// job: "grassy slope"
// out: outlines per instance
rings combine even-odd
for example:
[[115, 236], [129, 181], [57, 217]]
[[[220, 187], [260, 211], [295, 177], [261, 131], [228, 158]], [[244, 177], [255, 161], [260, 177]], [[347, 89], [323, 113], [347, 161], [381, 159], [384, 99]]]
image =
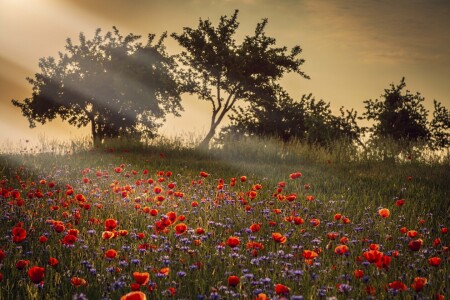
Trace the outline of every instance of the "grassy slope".
[[[248, 148], [243, 152], [222, 152], [200, 153], [188, 149], [160, 147], [151, 147], [147, 149], [133, 148], [128, 151], [117, 149], [113, 151], [97, 150], [64, 156], [55, 156], [50, 154], [32, 155], [5, 155], [0, 157], [0, 177], [13, 178], [19, 166], [25, 166], [22, 180], [29, 182], [45, 178], [49, 180], [56, 172], [69, 183], [76, 184], [81, 178], [81, 171], [86, 168], [109, 170], [112, 174], [112, 168], [124, 163], [127, 170], [141, 170], [148, 169], [152, 175], [159, 170], [172, 171], [175, 181], [188, 182], [193, 178], [198, 178], [199, 171], [205, 171], [211, 174], [204, 189], [213, 190], [218, 178], [223, 178], [227, 183], [230, 178], [245, 175], [250, 179], [248, 184], [257, 183], [263, 184], [264, 190], [257, 198], [261, 206], [255, 205], [255, 212], [265, 207], [289, 209], [285, 203], [280, 203], [271, 196], [279, 181], [288, 181], [285, 193], [294, 192], [299, 193], [299, 198], [305, 219], [316, 217], [326, 220], [338, 212], [350, 217], [355, 228], [360, 225], [366, 228], [365, 235], [376, 242], [383, 241], [386, 235], [396, 235], [400, 226], [419, 229], [418, 221], [423, 218], [426, 222], [425, 226], [435, 232], [440, 225], [448, 226], [448, 220], [450, 205], [450, 189], [447, 182], [450, 177], [450, 167], [443, 165], [426, 165], [413, 162], [402, 164], [378, 162], [355, 162], [351, 163], [335, 162], [332, 157], [322, 153], [306, 152], [281, 158], [273, 151], [265, 153], [261, 148]], [[195, 216], [197, 224], [208, 229], [208, 220], [218, 220], [233, 223], [233, 228], [248, 226], [245, 211], [232, 208], [222, 211], [201, 211]], [[394, 220], [383, 223], [372, 221], [379, 207], [386, 207], [391, 210]], [[211, 274], [205, 272], [192, 279], [199, 286], [199, 291], [190, 291], [194, 293], [200, 293], [202, 288], [208, 289], [215, 284], [207, 280]], [[305, 277], [301, 285], [305, 295], [314, 295], [317, 291], [310, 285]], [[289, 173], [300, 171], [304, 175], [297, 184], [289, 183]], [[113, 217], [117, 214], [128, 213], [119, 207], [112, 207], [117, 210], [113, 213], [106, 211], [104, 217]], [[5, 237], [12, 224], [2, 222], [0, 236]], [[253, 271], [260, 276], [272, 276], [271, 268]], [[397, 208], [394, 201], [396, 197], [405, 199], [406, 203], [401, 209]], [[145, 229], [146, 221], [137, 219], [135, 224], [129, 219], [130, 225], [140, 225]], [[313, 195], [317, 199], [312, 203], [305, 203], [305, 195]], [[198, 190], [187, 190], [188, 196], [204, 195]], [[217, 230], [215, 232], [223, 238], [234, 232]], [[389, 276], [389, 281], [405, 272], [404, 268]], [[238, 268], [230, 260], [227, 264], [232, 271], [238, 272]], [[217, 267], [214, 272], [229, 272], [225, 267]], [[302, 236], [295, 232], [290, 238], [301, 240]], [[311, 185], [311, 189], [307, 191], [302, 186], [307, 183]], [[329, 262], [326, 257], [321, 261], [325, 265]], [[242, 191], [248, 190], [248, 186], [242, 186]], [[305, 241], [305, 247], [313, 246]], [[386, 242], [386, 247], [394, 245]], [[350, 235], [351, 231], [342, 230]], [[283, 280], [281, 275], [275, 278]], [[362, 251], [361, 245], [357, 250]], [[0, 241], [1, 245], [7, 241]], [[269, 229], [265, 233], [270, 234]]]

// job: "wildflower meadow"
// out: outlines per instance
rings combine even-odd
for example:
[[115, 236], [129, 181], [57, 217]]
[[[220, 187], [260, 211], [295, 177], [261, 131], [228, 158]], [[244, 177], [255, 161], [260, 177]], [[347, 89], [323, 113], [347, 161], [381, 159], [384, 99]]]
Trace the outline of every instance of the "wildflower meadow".
[[390, 299], [445, 299], [449, 297], [449, 234], [450, 170], [446, 164], [427, 164], [410, 157], [398, 162], [368, 161], [340, 161], [332, 155], [309, 152], [315, 158], [288, 153], [264, 156], [264, 147], [250, 147], [234, 153], [223, 150], [201, 153], [191, 149], [120, 147], [113, 146], [61, 154], [43, 153], [0, 154], [0, 299]]

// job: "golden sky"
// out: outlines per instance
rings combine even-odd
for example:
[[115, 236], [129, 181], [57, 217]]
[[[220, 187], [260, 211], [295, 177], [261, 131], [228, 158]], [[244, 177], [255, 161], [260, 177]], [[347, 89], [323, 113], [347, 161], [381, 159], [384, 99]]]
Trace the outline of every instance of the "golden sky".
[[[65, 140], [87, 135], [88, 129], [80, 130], [57, 121], [32, 129], [28, 129], [28, 122], [21, 114], [19, 109], [12, 106], [11, 99], [22, 100], [31, 95], [31, 87], [24, 78], [39, 71], [38, 62], [39, 58], [50, 56], [57, 57], [58, 51], [64, 51], [67, 37], [77, 42], [79, 33], [84, 32], [88, 38], [92, 37], [96, 28], [102, 28], [103, 32], [110, 31], [113, 25], [117, 26], [123, 35], [130, 33], [145, 35], [152, 33], [159, 35], [164, 31], [181, 33], [183, 27], [196, 27], [200, 18], [208, 18], [216, 25], [221, 15], [230, 15], [239, 8], [239, 37], [252, 33], [257, 22], [264, 18], [269, 18], [266, 34], [276, 38], [279, 46], [301, 45], [303, 51], [301, 56], [306, 60], [302, 69], [312, 78], [308, 80], [291, 75], [283, 79], [283, 85], [295, 99], [304, 94], [313, 93], [316, 98], [330, 102], [335, 112], [342, 106], [355, 109], [362, 115], [364, 100], [378, 98], [391, 83], [398, 83], [405, 75], [408, 89], [414, 93], [418, 91], [426, 98], [425, 105], [432, 113], [433, 98], [450, 108], [450, 1], [446, 0], [282, 0], [278, 1], [266, 0], [132, 0], [0, 0], [0, 144], [12, 141], [41, 138]], [[172, 135], [192, 133], [203, 134], [207, 132], [210, 115], [210, 106], [191, 97], [183, 97], [185, 111], [180, 119], [169, 118], [160, 132]], [[180, 50], [172, 39], [168, 38], [166, 44], [170, 54]]]

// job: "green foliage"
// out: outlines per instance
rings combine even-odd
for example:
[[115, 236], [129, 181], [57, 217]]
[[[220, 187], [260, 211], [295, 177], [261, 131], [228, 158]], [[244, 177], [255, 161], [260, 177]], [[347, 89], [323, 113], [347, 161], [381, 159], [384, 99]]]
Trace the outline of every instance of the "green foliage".
[[396, 86], [393, 84], [390, 85], [390, 89], [385, 89], [385, 93], [381, 96], [383, 100], [368, 100], [364, 101], [366, 110], [363, 115], [367, 120], [375, 122], [369, 130], [373, 138], [391, 138], [395, 140], [408, 142], [413, 141], [424, 140], [428, 141], [430, 138], [430, 132], [427, 126], [427, 120], [428, 112], [423, 105], [424, 98], [417, 92], [414, 96], [407, 89], [403, 95], [402, 90], [406, 87], [405, 78], [402, 78], [400, 84]]
[[212, 112], [210, 130], [200, 145], [207, 146], [214, 135], [217, 127], [225, 116], [235, 105], [240, 100], [251, 102], [274, 94], [277, 87], [276, 82], [287, 72], [295, 72], [303, 77], [308, 78], [299, 68], [305, 61], [297, 57], [301, 52], [300, 46], [295, 46], [288, 52], [287, 47], [276, 47], [276, 39], [267, 36], [264, 31], [267, 24], [267, 18], [257, 24], [253, 35], [245, 37], [242, 43], [238, 44], [234, 37], [239, 24], [237, 20], [238, 13], [237, 9], [231, 17], [222, 16], [217, 27], [214, 27], [210, 21], [200, 19], [197, 29], [185, 27], [182, 34], [172, 34], [173, 38], [185, 49], [178, 57], [185, 67], [185, 77], [190, 79], [186, 91], [197, 94], [199, 99], [209, 101], [212, 106]]
[[443, 106], [440, 102], [434, 100], [434, 106], [433, 119], [430, 124], [431, 131], [433, 138], [433, 143], [436, 148], [448, 148], [450, 145], [450, 113], [448, 109]]
[[34, 78], [28, 78], [28, 82], [33, 86], [32, 96], [22, 101], [12, 100], [13, 104], [21, 109], [23, 114], [29, 121], [30, 127], [34, 127], [36, 122], [43, 124], [59, 116], [62, 120], [78, 127], [85, 126], [91, 123], [92, 133], [94, 140], [129, 135], [153, 136], [158, 125], [157, 119], [163, 119], [166, 113], [177, 114], [181, 108], [178, 83], [174, 73], [175, 61], [166, 52], [163, 42], [167, 34], [163, 34], [157, 42], [153, 43], [155, 35], [149, 35], [145, 45], [139, 42], [140, 36], [132, 34], [123, 37], [114, 26], [114, 31], [101, 36], [101, 30], [97, 29], [93, 38], [89, 41], [82, 32], [79, 36], [79, 45], [74, 44], [67, 38], [66, 53], [59, 53], [59, 60], [51, 57], [41, 59], [39, 63], [40, 73], [36, 73]]
[[234, 110], [235, 114], [231, 116], [232, 124], [225, 129], [225, 135], [232, 135], [236, 133], [253, 136], [279, 138], [286, 142], [293, 139], [297, 139], [310, 145], [325, 147], [330, 149], [334, 142], [340, 140], [344, 140], [350, 143], [355, 141], [359, 141], [361, 130], [356, 122], [356, 112], [347, 110], [340, 108], [341, 116], [334, 116], [331, 111], [330, 104], [322, 100], [316, 101], [312, 95], [303, 95], [300, 101], [294, 101], [280, 86], [276, 91], [276, 95], [267, 101], [255, 101], [245, 108], [240, 107]]

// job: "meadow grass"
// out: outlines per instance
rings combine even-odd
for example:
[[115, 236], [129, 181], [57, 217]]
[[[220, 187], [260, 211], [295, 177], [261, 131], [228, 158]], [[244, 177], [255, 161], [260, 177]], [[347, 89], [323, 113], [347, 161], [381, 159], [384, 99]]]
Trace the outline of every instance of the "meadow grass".
[[[206, 151], [197, 151], [188, 141], [160, 139], [143, 144], [126, 141], [112, 141], [93, 149], [83, 144], [73, 144], [67, 149], [59, 148], [58, 153], [0, 154], [1, 206], [0, 249], [4, 254], [1, 265], [0, 299], [71, 299], [82, 294], [89, 299], [117, 299], [130, 291], [134, 272], [148, 272], [151, 280], [139, 288], [151, 299], [250, 299], [267, 297], [271, 299], [318, 299], [332, 297], [339, 299], [382, 298], [431, 298], [449, 293], [448, 229], [450, 196], [448, 160], [434, 158], [423, 160], [416, 154], [411, 158], [376, 159], [374, 154], [362, 154], [344, 145], [336, 145], [333, 152], [292, 142], [287, 144], [272, 139], [242, 140]], [[113, 231], [126, 230], [129, 234], [109, 239], [102, 239], [106, 219], [116, 219], [119, 225]], [[392, 261], [387, 265], [379, 267], [365, 259], [364, 253], [376, 248]], [[26, 272], [33, 266], [45, 267], [45, 276], [41, 284], [33, 284]], [[13, 243], [13, 230], [19, 223], [28, 233], [23, 241]], [[78, 230], [76, 242], [71, 245], [63, 242], [71, 227]], [[172, 210], [178, 218], [165, 228], [156, 229]], [[63, 221], [65, 231], [57, 232], [49, 220]], [[421, 248], [414, 252], [407, 245], [420, 238], [422, 242]], [[240, 244], [233, 248], [226, 243], [230, 236], [239, 237]], [[427, 278], [427, 283], [422, 289], [412, 283], [419, 277]], [[187, 232], [175, 234], [175, 226], [180, 223], [187, 224]], [[240, 280], [236, 286], [228, 285], [227, 278], [235, 274]], [[289, 288], [289, 294], [277, 293], [276, 284], [282, 284]], [[336, 246], [346, 244], [349, 251], [342, 255], [336, 253]], [[76, 276], [87, 282], [76, 288], [70, 280]], [[286, 237], [286, 242], [276, 242], [271, 235], [277, 232]], [[30, 261], [27, 267], [20, 271], [15, 264], [20, 260]], [[117, 250], [117, 257], [110, 259], [104, 256], [108, 249]], [[384, 218], [379, 215], [379, 208], [389, 208], [390, 216]], [[428, 260], [433, 257], [441, 258], [439, 266], [431, 266]], [[396, 280], [405, 283], [406, 291], [394, 288]], [[307, 259], [305, 250], [315, 251], [317, 258]], [[261, 231], [253, 232], [249, 229], [252, 224], [261, 224]], [[47, 264], [50, 257], [58, 258], [57, 266]], [[259, 242], [264, 249], [252, 248], [250, 242]], [[355, 277], [355, 269], [364, 272], [362, 279]], [[292, 180], [289, 175], [301, 172], [301, 177]], [[296, 199], [290, 202], [285, 197], [296, 193]], [[301, 218], [303, 224], [295, 224], [293, 217]], [[148, 213], [152, 208], [158, 211], [156, 217]], [[38, 240], [41, 236], [49, 238], [44, 244]], [[404, 205], [397, 206], [399, 199], [405, 199]], [[166, 267], [170, 268], [168, 275], [161, 270]], [[161, 194], [154, 190], [157, 186], [162, 188]]]

